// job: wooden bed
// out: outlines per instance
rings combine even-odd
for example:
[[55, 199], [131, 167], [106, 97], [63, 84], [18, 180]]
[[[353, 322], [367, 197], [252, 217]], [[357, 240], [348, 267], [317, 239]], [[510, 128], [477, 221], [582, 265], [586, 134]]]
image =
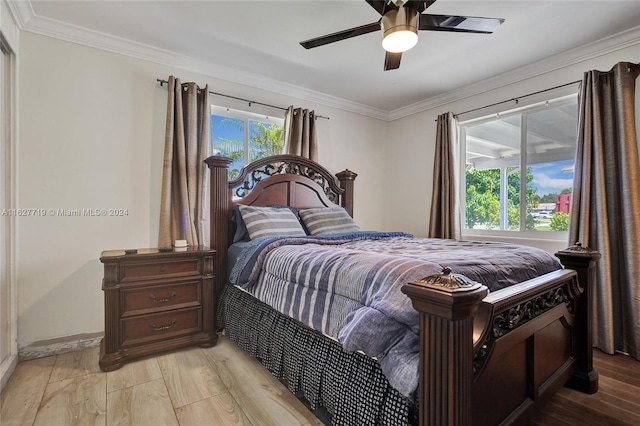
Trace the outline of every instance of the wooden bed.
[[[489, 294], [485, 287], [448, 271], [407, 284], [401, 290], [411, 298], [414, 307], [420, 314], [419, 425], [521, 424], [542, 403], [565, 384], [588, 394], [598, 390], [598, 376], [592, 365], [592, 344], [589, 300], [594, 282], [593, 267], [601, 255], [578, 244], [556, 253], [565, 268]], [[281, 155], [259, 160], [246, 167], [237, 179], [228, 181], [228, 169], [231, 159], [215, 155], [206, 160], [211, 172], [211, 247], [217, 250], [214, 266], [217, 294], [227, 285], [227, 251], [233, 234], [232, 213], [236, 204], [266, 206], [275, 204], [292, 206], [301, 209], [340, 205], [352, 216], [355, 173], [347, 170], [337, 174], [339, 186], [332, 174], [320, 165], [302, 157]]]

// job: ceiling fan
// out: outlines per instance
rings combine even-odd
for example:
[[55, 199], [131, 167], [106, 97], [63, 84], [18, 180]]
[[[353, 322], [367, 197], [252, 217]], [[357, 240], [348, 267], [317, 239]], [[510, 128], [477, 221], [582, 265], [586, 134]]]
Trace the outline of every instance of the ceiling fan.
[[308, 49], [332, 43], [376, 31], [382, 30], [383, 40], [382, 44], [385, 51], [385, 60], [384, 67], [385, 71], [399, 68], [402, 52], [410, 49], [418, 42], [418, 30], [478, 33], [490, 34], [503, 23], [504, 19], [496, 18], [437, 15], [422, 13], [436, 0], [422, 1], [364, 0], [381, 15], [381, 19], [375, 22], [300, 42], [302, 46]]

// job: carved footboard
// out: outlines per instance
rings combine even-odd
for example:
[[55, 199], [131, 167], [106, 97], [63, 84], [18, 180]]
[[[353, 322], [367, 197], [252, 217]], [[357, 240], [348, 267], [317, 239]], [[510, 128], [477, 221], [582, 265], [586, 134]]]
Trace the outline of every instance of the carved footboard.
[[555, 254], [566, 268], [487, 295], [487, 288], [445, 269], [441, 274], [407, 284], [402, 289], [412, 300], [414, 308], [420, 312], [420, 425], [436, 425], [507, 424], [523, 420], [538, 406], [565, 384], [588, 393], [597, 392], [597, 374], [593, 369], [589, 299], [593, 282], [593, 266], [600, 255], [578, 244]]

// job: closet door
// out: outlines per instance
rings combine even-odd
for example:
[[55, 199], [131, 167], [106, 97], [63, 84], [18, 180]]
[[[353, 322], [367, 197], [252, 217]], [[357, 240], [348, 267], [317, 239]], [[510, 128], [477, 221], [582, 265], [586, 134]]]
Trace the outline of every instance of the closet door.
[[12, 271], [14, 263], [13, 250], [14, 233], [16, 220], [12, 198], [14, 191], [12, 178], [14, 171], [11, 159], [13, 155], [12, 144], [12, 130], [14, 121], [12, 112], [13, 98], [13, 65], [14, 57], [2, 38], [0, 38], [1, 57], [0, 62], [0, 389], [4, 387], [17, 362], [17, 303], [15, 279]]

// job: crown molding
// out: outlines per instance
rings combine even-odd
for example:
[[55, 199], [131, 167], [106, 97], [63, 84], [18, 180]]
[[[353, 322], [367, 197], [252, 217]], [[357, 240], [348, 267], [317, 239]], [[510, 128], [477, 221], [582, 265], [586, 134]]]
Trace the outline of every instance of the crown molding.
[[315, 91], [273, 79], [165, 50], [112, 35], [36, 15], [29, 0], [7, 0], [11, 10], [16, 16], [19, 29], [160, 64], [196, 72], [223, 80], [294, 97], [308, 101], [386, 121], [392, 121], [469, 97], [528, 79], [630, 46], [640, 44], [640, 26], [507, 72], [392, 111], [388, 111]]
[[640, 44], [640, 25], [633, 28], [585, 45], [555, 55], [536, 62], [484, 80], [401, 108], [389, 112], [389, 121], [391, 121], [451, 103], [462, 99], [493, 90], [550, 72], [629, 47]]
[[11, 2], [20, 5], [19, 12], [20, 16], [19, 23], [20, 29], [26, 31], [144, 60], [211, 76], [220, 79], [260, 89], [283, 94], [301, 99], [383, 120], [388, 120], [388, 111], [343, 99], [273, 79], [195, 58], [112, 35], [56, 20], [35, 15], [29, 1]]
[[13, 16], [15, 22], [19, 28], [19, 29], [23, 29], [24, 25], [35, 15], [30, 0], [23, 1], [17, 0], [5, 0], [6, 3]]

